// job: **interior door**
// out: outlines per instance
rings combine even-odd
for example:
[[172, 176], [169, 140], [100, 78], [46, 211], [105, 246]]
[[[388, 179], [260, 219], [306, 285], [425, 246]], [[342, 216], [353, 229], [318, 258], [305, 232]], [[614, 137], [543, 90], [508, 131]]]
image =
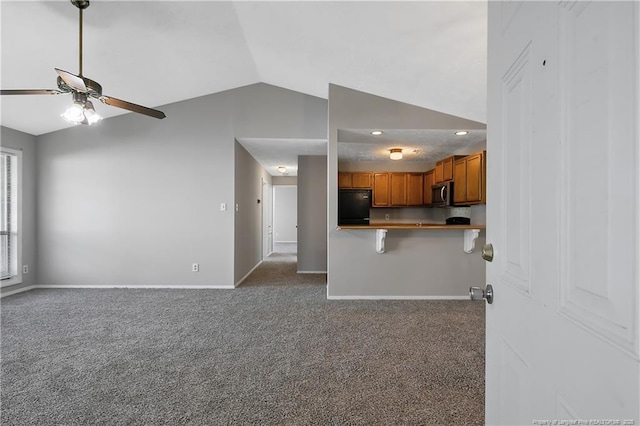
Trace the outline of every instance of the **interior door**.
[[555, 423], [560, 424], [640, 424], [639, 277], [639, 222], [640, 58], [640, 4], [636, 2], [489, 2], [487, 243], [493, 243], [494, 259], [486, 265], [487, 283], [493, 286], [494, 297], [486, 312], [486, 424], [553, 424], [552, 420], [584, 420], [592, 423]]

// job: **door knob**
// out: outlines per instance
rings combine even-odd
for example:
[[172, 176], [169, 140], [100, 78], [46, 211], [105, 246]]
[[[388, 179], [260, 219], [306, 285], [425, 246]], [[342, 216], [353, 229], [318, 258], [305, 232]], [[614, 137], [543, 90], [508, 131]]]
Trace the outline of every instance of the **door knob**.
[[491, 285], [487, 285], [485, 290], [478, 287], [469, 287], [469, 293], [470, 299], [475, 301], [485, 299], [489, 305], [493, 303], [493, 289]]

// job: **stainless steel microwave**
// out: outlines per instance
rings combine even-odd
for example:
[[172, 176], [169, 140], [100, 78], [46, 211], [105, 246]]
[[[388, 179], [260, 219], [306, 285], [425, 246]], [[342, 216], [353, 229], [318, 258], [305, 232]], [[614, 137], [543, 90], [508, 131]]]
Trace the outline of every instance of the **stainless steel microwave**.
[[439, 206], [444, 207], [453, 205], [453, 182], [445, 182], [431, 186], [431, 206]]

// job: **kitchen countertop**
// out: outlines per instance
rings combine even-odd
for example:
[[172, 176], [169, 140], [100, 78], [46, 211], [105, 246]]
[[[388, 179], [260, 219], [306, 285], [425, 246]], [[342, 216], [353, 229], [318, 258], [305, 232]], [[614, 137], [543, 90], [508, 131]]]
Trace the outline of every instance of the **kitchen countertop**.
[[487, 225], [479, 225], [475, 224], [467, 225], [452, 225], [432, 223], [425, 223], [421, 224], [417, 223], [373, 223], [375, 224], [363, 225], [339, 225], [336, 230], [356, 230], [389, 229], [431, 230], [436, 229], [463, 229], [461, 230], [470, 229], [485, 229]]

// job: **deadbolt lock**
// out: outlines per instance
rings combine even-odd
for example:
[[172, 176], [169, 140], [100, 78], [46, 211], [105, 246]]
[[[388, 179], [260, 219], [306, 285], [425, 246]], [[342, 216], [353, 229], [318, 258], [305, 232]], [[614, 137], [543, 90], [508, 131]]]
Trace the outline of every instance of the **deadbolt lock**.
[[490, 243], [483, 245], [482, 252], [482, 257], [485, 261], [492, 262], [494, 255], [493, 245]]

